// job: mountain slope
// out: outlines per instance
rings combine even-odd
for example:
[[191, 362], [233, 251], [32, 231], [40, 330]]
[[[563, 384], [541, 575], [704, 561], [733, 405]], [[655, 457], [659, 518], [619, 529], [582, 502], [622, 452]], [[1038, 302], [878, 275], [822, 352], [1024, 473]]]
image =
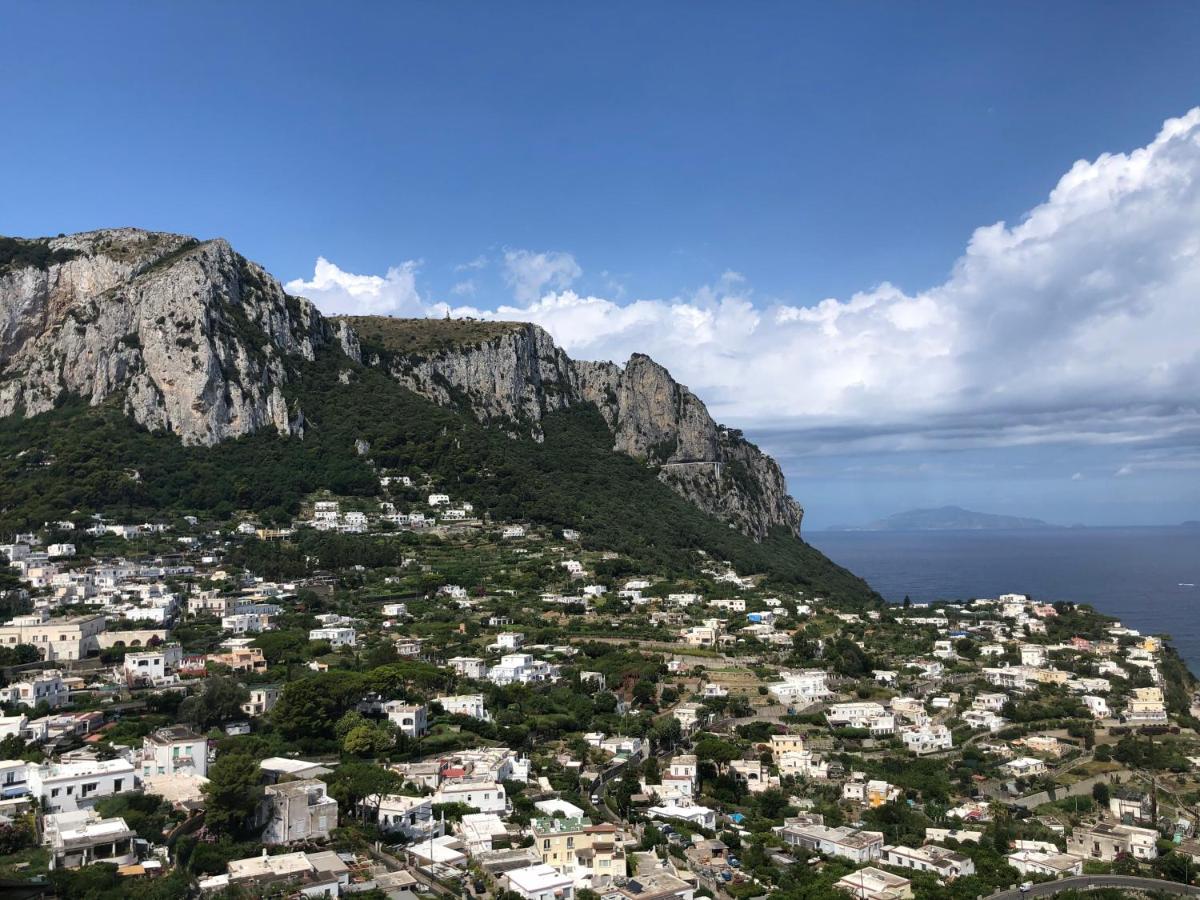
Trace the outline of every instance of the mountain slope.
[[827, 529], [833, 531], [906, 531], [1043, 529], [1057, 527], [1038, 519], [983, 513], [964, 509], [956, 505], [937, 508], [909, 510], [858, 527], [850, 526], [837, 526]]
[[[798, 538], [802, 509], [786, 492], [779, 466], [735, 431], [717, 426], [700, 400], [649, 358], [637, 354], [625, 365], [573, 361], [539, 328], [528, 324], [374, 318], [326, 319], [308, 301], [287, 295], [277, 281], [224, 243], [120, 228], [52, 239], [0, 241], [0, 400], [7, 486], [0, 517], [32, 521], [32, 510], [183, 507], [183, 499], [198, 509], [272, 508], [284, 516], [303, 492], [325, 487], [348, 493], [374, 493], [373, 467], [413, 465], [476, 497], [495, 514], [613, 530], [621, 517], [652, 532], [673, 552], [690, 546], [716, 551], [731, 528], [761, 544], [809, 558], [806, 566], [825, 566]], [[65, 468], [39, 501], [33, 460], [43, 476], [68, 459], [78, 478]], [[185, 477], [156, 464], [155, 454], [176, 461]], [[570, 468], [571, 446], [586, 463], [580, 472]], [[739, 544], [728, 557], [756, 558]], [[363, 458], [353, 448], [360, 439], [372, 447]], [[652, 498], [658, 509], [629, 511]], [[235, 485], [217, 465], [242, 475]]]

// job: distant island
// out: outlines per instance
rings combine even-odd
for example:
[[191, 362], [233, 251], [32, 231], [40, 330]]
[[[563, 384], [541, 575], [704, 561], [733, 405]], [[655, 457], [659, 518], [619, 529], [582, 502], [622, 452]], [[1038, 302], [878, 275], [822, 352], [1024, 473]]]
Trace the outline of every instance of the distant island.
[[828, 527], [826, 531], [940, 531], [1046, 529], [1060, 527], [1038, 519], [986, 513], [968, 510], [957, 506], [945, 506], [937, 508], [909, 510], [859, 526], [840, 525]]

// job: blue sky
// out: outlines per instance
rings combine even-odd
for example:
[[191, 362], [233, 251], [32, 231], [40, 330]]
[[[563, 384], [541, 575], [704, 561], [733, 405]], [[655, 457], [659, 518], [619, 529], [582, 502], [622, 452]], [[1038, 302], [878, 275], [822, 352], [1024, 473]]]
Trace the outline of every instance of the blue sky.
[[[1114, 200], [1076, 216], [1084, 186], [1051, 195], [1076, 162], [1151, 147], [1164, 124], [1200, 103], [1200, 6], [1182, 3], [1061, 3], [995, 4], [501, 4], [19, 4], [8, 9], [0, 39], [0, 82], [6, 86], [0, 234], [38, 235], [123, 224], [229, 238], [237, 248], [331, 309], [522, 316], [544, 323], [575, 355], [623, 358], [636, 349], [652, 352], [731, 421], [779, 455], [813, 527], [947, 502], [1068, 522], [1138, 523], [1200, 518], [1196, 352], [1185, 339], [1194, 272], [1177, 264], [1200, 225], [1177, 158], [1191, 143], [1191, 126], [1154, 152], [1179, 183], [1139, 182], [1141, 162], [1088, 169]], [[1150, 266], [1145, 251], [1163, 236], [1183, 243]], [[972, 241], [976, 228], [1008, 222], [1007, 238]], [[1036, 235], [1013, 231], [1035, 209], [1044, 209]], [[1150, 207], [1153, 218], [1127, 230], [1131, 212]], [[1011, 248], [1045, 241], [1032, 261]], [[982, 256], [987, 272], [954, 273]], [[1026, 283], [1002, 273], [1036, 270]]]

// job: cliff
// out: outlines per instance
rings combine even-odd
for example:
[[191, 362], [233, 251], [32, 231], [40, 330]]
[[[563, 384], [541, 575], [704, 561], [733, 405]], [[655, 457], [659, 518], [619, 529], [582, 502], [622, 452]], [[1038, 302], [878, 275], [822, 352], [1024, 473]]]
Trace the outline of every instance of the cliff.
[[802, 509], [787, 493], [779, 465], [735, 432], [715, 423], [699, 399], [650, 358], [636, 353], [625, 366], [571, 360], [540, 327], [524, 323], [394, 319], [374, 317], [327, 319], [307, 300], [287, 295], [277, 280], [219, 239], [207, 241], [134, 229], [113, 229], [47, 239], [0, 239], [0, 416], [41, 414], [74, 394], [94, 405], [118, 397], [128, 415], [148, 429], [171, 431], [188, 445], [208, 445], [271, 428], [281, 435], [304, 436], [304, 413], [287, 391], [322, 350], [335, 348], [438, 404], [463, 409], [521, 439], [542, 440], [544, 417], [580, 404], [595, 404], [613, 434], [612, 449], [652, 466], [659, 479], [696, 506], [759, 541], [780, 526], [799, 536]]

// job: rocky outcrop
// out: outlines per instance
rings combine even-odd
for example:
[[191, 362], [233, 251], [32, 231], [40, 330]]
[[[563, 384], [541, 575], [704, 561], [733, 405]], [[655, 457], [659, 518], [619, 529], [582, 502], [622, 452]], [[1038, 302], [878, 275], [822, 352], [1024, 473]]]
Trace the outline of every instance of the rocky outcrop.
[[[635, 354], [623, 368], [610, 362], [572, 361], [542, 328], [526, 323], [505, 323], [491, 336], [481, 340], [464, 332], [463, 339], [433, 351], [398, 350], [380, 346], [364, 351], [364, 360], [383, 367], [410, 389], [438, 403], [465, 407], [482, 420], [510, 426], [512, 431], [541, 439], [541, 419], [548, 413], [581, 403], [594, 403], [614, 433], [614, 451], [625, 453], [656, 467], [660, 479], [697, 506], [759, 540], [778, 525], [799, 536], [803, 510], [787, 493], [784, 477], [776, 462], [744, 439], [738, 431], [724, 428], [713, 421], [703, 403], [687, 388], [677, 383], [666, 369], [645, 355]], [[452, 323], [439, 322], [427, 327], [452, 330]]]
[[282, 435], [304, 433], [303, 412], [286, 401], [287, 385], [322, 348], [337, 348], [353, 361], [382, 368], [410, 389], [440, 404], [457, 406], [518, 436], [540, 440], [545, 415], [579, 404], [594, 404], [613, 432], [613, 448], [656, 468], [659, 478], [697, 506], [758, 540], [779, 525], [798, 535], [803, 511], [787, 493], [779, 465], [736, 432], [715, 424], [702, 402], [649, 357], [636, 353], [625, 365], [571, 360], [540, 327], [525, 323], [378, 319], [326, 319], [305, 299], [288, 296], [277, 281], [219, 239], [207, 241], [133, 229], [113, 229], [38, 241], [0, 240], [0, 416], [43, 413], [66, 396], [80, 395], [94, 404], [119, 396], [128, 414], [147, 428], [169, 430], [190, 444], [210, 444], [270, 427]]
[[46, 265], [0, 266], [0, 417], [18, 412], [31, 415], [51, 409], [65, 394], [81, 395], [95, 405], [116, 394], [123, 395], [126, 412], [147, 428], [172, 430], [188, 443], [209, 444], [270, 427], [282, 434], [294, 433], [303, 421], [298, 410], [290, 410], [282, 392], [289, 377], [289, 357], [312, 360], [318, 347], [337, 339], [333, 329], [309, 302], [287, 297], [279, 284], [259, 267], [237, 255], [223, 239], [201, 242], [181, 236], [115, 228], [44, 241], [55, 255]]

